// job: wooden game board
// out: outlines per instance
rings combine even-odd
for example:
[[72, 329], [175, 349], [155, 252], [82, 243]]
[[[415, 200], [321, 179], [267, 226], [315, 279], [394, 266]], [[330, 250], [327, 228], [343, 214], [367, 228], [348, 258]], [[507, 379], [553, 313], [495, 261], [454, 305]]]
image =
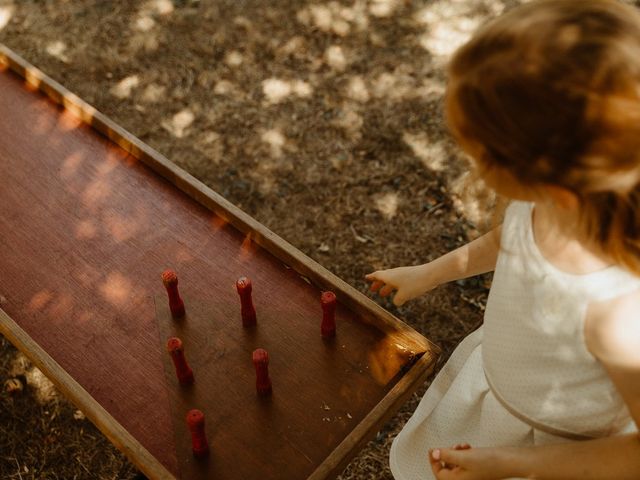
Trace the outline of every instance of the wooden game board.
[[[425, 338], [261, 225], [15, 54], [0, 45], [0, 331], [21, 350], [150, 478], [324, 479], [334, 477], [432, 371], [439, 350]], [[205, 462], [194, 462], [183, 419], [189, 407], [205, 411], [212, 456]], [[181, 334], [197, 380], [192, 389], [178, 387], [164, 345], [167, 335]], [[159, 274], [168, 266], [178, 271], [188, 316], [179, 324], [171, 319]], [[273, 395], [267, 399], [256, 397], [250, 354], [258, 345], [270, 351]], [[244, 274], [253, 280], [258, 324], [253, 330], [242, 329], [235, 280]], [[320, 339], [320, 291], [333, 290], [338, 299], [336, 338], [331, 342]]]

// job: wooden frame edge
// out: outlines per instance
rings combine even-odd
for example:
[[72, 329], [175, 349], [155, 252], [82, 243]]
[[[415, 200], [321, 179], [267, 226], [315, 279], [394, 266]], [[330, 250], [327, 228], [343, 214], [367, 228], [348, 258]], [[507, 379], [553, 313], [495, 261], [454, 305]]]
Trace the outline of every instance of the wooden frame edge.
[[311, 281], [321, 289], [326, 289], [332, 284], [339, 301], [359, 314], [368, 321], [372, 321], [385, 330], [395, 332], [406, 344], [418, 353], [429, 351], [438, 356], [441, 349], [382, 307], [290, 244], [197, 179], [179, 167], [136, 137], [5, 46], [0, 43], [0, 68], [2, 64], [24, 78], [28, 85], [41, 91], [81, 120], [94, 128], [196, 201], [228, 222], [252, 240]]
[[437, 356], [431, 356], [427, 351], [414, 365], [411, 369], [369, 413], [363, 420], [333, 451], [325, 460], [306, 480], [323, 480], [329, 478], [334, 478], [345, 469], [350, 460], [346, 458], [346, 451], [360, 451], [373, 433], [388, 421], [397, 411], [413, 392], [434, 370]]
[[52, 358], [0, 307], [0, 331], [10, 342], [30, 359], [32, 363], [48, 377], [65, 397], [77, 405], [82, 405], [82, 411], [110, 441], [117, 448], [141, 471], [150, 478], [156, 480], [177, 480], [174, 476], [145, 448], [123, 427], [79, 384]]

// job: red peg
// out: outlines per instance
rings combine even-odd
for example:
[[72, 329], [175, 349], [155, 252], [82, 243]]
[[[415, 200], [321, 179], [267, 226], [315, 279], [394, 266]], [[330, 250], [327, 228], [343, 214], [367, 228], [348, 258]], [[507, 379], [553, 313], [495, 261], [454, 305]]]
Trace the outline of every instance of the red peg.
[[185, 308], [184, 303], [180, 296], [178, 289], [178, 277], [174, 270], [167, 269], [162, 274], [163, 283], [167, 291], [171, 313], [174, 318], [180, 318], [185, 316]]
[[241, 304], [241, 312], [243, 327], [250, 327], [256, 325], [256, 312], [252, 300], [252, 285], [251, 280], [245, 277], [242, 277], [237, 280], [236, 285], [237, 290], [240, 296]]
[[192, 409], [187, 414], [186, 419], [192, 438], [192, 445], [193, 455], [197, 458], [202, 458], [208, 456], [209, 452], [209, 447], [205, 432], [205, 418], [203, 412], [196, 409]]
[[181, 385], [188, 385], [194, 383], [194, 378], [192, 370], [187, 363], [184, 355], [183, 342], [177, 337], [168, 338], [167, 345], [167, 350], [171, 356], [175, 367], [177, 377]]
[[259, 395], [270, 395], [272, 391], [272, 386], [268, 371], [269, 356], [266, 350], [260, 348], [253, 351], [252, 358], [256, 371], [256, 387]]
[[321, 327], [321, 335], [325, 338], [330, 338], [335, 336], [336, 332], [335, 312], [336, 306], [336, 297], [334, 293], [330, 291], [322, 292], [321, 299], [321, 306], [323, 311], [323, 315]]

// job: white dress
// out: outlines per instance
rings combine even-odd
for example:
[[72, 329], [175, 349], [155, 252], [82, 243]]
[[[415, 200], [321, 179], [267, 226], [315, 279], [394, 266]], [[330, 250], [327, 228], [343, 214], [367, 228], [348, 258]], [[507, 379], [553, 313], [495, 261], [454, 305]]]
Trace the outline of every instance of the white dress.
[[558, 270], [543, 257], [534, 240], [531, 218], [533, 203], [513, 202], [507, 209], [502, 229], [501, 246], [484, 317], [484, 325], [463, 340], [433, 381], [413, 415], [393, 442], [390, 453], [390, 468], [396, 480], [426, 480], [434, 478], [427, 458], [429, 448], [444, 447], [466, 442], [474, 447], [495, 446], [524, 446], [575, 441], [637, 431], [628, 410], [603, 367], [586, 348], [584, 337], [584, 317], [589, 302], [613, 298], [640, 288], [640, 278], [618, 267], [611, 267], [586, 275], [573, 275]]

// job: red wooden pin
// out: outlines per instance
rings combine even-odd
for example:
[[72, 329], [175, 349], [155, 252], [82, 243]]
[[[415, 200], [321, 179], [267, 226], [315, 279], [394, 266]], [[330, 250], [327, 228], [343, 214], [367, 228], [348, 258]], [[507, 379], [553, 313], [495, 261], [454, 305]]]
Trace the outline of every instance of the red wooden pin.
[[167, 350], [171, 356], [175, 367], [177, 377], [181, 385], [188, 385], [194, 382], [194, 378], [192, 370], [189, 366], [184, 355], [183, 343], [178, 337], [170, 337], [167, 342]]
[[185, 316], [185, 308], [184, 303], [178, 291], [178, 277], [174, 270], [167, 269], [162, 274], [163, 283], [167, 291], [171, 313], [174, 318], [179, 318]]
[[259, 395], [270, 395], [272, 391], [272, 386], [268, 371], [269, 358], [268, 353], [266, 350], [260, 348], [253, 351], [252, 358], [256, 372], [256, 388]]
[[335, 312], [336, 306], [336, 297], [334, 293], [330, 291], [322, 292], [321, 299], [321, 306], [323, 311], [323, 315], [321, 327], [321, 335], [325, 338], [330, 338], [335, 336], [336, 332]]
[[237, 280], [236, 285], [237, 290], [240, 296], [241, 304], [241, 314], [243, 327], [250, 327], [256, 325], [256, 312], [252, 300], [252, 284], [251, 280], [245, 277], [242, 277]]
[[205, 432], [205, 418], [203, 412], [196, 409], [192, 409], [187, 413], [186, 420], [191, 434], [193, 455], [197, 458], [201, 458], [206, 457], [209, 453], [209, 447]]

